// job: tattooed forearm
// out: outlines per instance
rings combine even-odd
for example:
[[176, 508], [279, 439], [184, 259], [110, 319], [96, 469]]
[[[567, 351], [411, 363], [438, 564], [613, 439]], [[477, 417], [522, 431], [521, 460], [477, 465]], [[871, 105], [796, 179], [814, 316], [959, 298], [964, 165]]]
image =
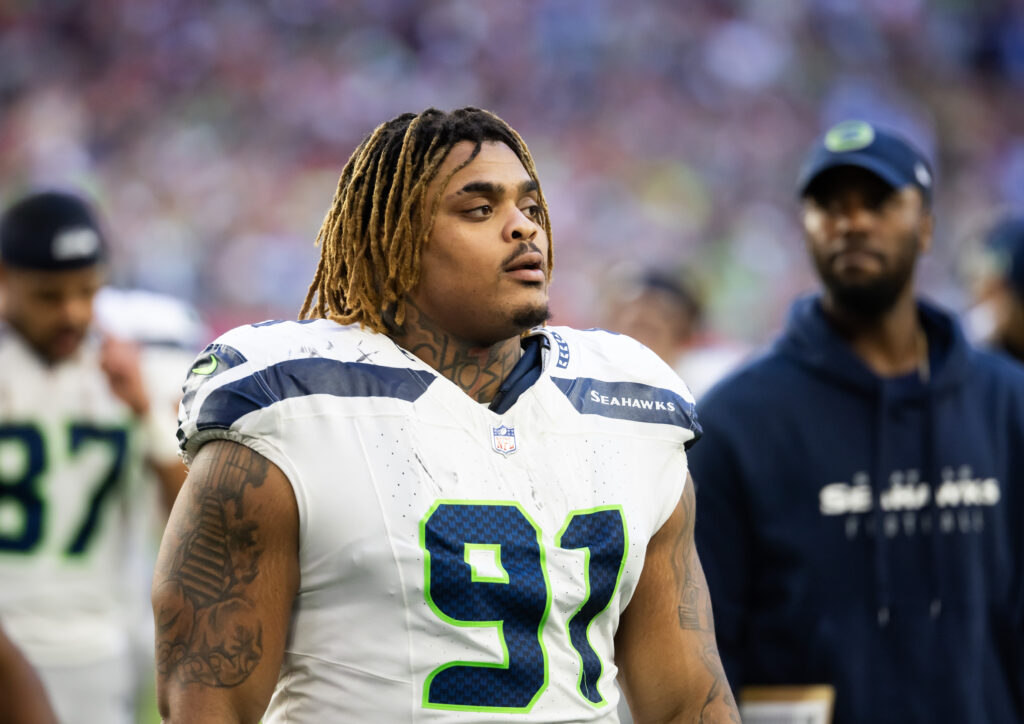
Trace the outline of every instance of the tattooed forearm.
[[259, 572], [258, 564], [262, 551], [258, 526], [251, 518], [245, 491], [262, 486], [269, 470], [266, 459], [239, 445], [225, 445], [198, 471], [207, 483], [193, 488], [183, 504], [189, 506], [183, 525], [165, 535], [174, 537], [175, 553], [159, 584], [155, 594], [158, 674], [162, 677], [177, 675], [183, 683], [195, 682], [218, 687], [231, 687], [244, 681], [259, 663], [263, 652], [262, 625], [246, 588]]
[[471, 397], [480, 402], [487, 402], [494, 398], [501, 383], [518, 360], [521, 352], [518, 338], [513, 338], [491, 346], [475, 346], [440, 329], [413, 303], [409, 301], [402, 333], [395, 338], [404, 348], [421, 359], [465, 391]]
[[702, 649], [701, 657], [708, 671], [712, 673], [713, 679], [704, 701], [700, 714], [699, 722], [706, 722], [723, 721], [722, 717], [728, 716], [728, 721], [740, 724], [738, 707], [726, 678], [717, 647], [713, 639]]
[[737, 705], [725, 675], [715, 638], [713, 614], [709, 593], [694, 542], [695, 512], [695, 499], [692, 480], [688, 480], [681, 502], [685, 520], [674, 546], [672, 562], [679, 595], [677, 608], [679, 625], [682, 629], [694, 631], [700, 642], [700, 659], [712, 679], [700, 711], [699, 722], [740, 721]]

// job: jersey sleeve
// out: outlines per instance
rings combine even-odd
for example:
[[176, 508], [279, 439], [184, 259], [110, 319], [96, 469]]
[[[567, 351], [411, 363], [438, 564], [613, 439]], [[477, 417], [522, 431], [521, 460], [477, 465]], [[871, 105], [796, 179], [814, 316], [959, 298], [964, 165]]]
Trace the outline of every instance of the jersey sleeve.
[[647, 384], [662, 391], [666, 398], [673, 403], [673, 409], [669, 419], [670, 423], [677, 427], [681, 435], [684, 449], [688, 450], [699, 441], [703, 433], [698, 417], [696, 400], [686, 383], [673, 368], [650, 349], [638, 341], [629, 337], [622, 336], [623, 344], [630, 348], [630, 359]]
[[689, 450], [701, 439], [703, 432], [702, 427], [698, 420], [696, 402], [684, 380], [652, 350], [633, 338], [623, 335], [617, 335], [624, 359], [628, 360], [627, 366], [637, 378], [636, 384], [650, 387], [657, 403], [659, 396], [667, 411], [659, 422], [672, 428], [683, 450], [680, 457], [682, 462], [677, 475], [671, 476], [665, 487], [667, 494], [661, 508], [656, 530], [660, 530], [675, 510], [688, 482], [689, 470]]
[[573, 334], [565, 328], [556, 328], [551, 334], [559, 348], [552, 379], [581, 414], [621, 419], [647, 426], [648, 433], [669, 434], [687, 450], [701, 437], [702, 429], [698, 419], [695, 399], [685, 383], [674, 370], [651, 350], [631, 337], [604, 330], [589, 330]]
[[266, 356], [263, 352], [268, 342], [262, 339], [258, 329], [250, 326], [237, 328], [226, 333], [205, 348], [194, 361], [187, 375], [179, 408], [178, 442], [186, 464], [190, 464], [198, 451], [206, 442], [217, 439], [231, 440], [247, 446], [271, 460], [288, 475], [290, 466], [276, 442], [280, 428], [280, 421], [273, 403], [278, 400], [265, 380], [267, 367]]
[[701, 437], [702, 430], [698, 421], [695, 400], [683, 380], [649, 348], [628, 336], [602, 330], [578, 331], [560, 327], [548, 330], [553, 340], [552, 353], [556, 355], [553, 364], [551, 379], [581, 416], [616, 421], [616, 428], [626, 435], [638, 436], [648, 440], [661, 439], [669, 448], [669, 460], [657, 493], [656, 531], [667, 521], [679, 502], [687, 480], [688, 464], [686, 451]]

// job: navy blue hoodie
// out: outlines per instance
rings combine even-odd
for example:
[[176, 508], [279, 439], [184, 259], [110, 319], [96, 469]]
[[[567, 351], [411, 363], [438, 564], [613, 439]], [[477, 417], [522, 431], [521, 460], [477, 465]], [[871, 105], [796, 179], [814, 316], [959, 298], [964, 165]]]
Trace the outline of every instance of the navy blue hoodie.
[[1024, 368], [969, 346], [952, 316], [922, 301], [918, 310], [929, 341], [930, 374], [883, 379], [868, 369], [826, 322], [817, 296], [796, 302], [784, 334], [766, 353], [718, 384], [699, 404], [704, 438], [688, 455], [697, 493], [696, 538], [712, 599], [719, 647], [733, 691], [755, 684], [832, 684], [836, 690], [835, 723], [1005, 724], [1024, 721], [1024, 579], [1022, 573], [1024, 525]]

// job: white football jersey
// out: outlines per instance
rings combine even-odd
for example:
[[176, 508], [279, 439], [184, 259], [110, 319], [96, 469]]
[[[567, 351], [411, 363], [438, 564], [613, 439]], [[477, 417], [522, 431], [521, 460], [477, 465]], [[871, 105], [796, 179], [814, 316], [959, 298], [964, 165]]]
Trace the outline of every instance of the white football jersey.
[[141, 465], [140, 433], [129, 409], [110, 390], [99, 365], [99, 340], [90, 336], [72, 359], [52, 366], [43, 362], [14, 331], [0, 324], [0, 615], [7, 631], [34, 664], [72, 666], [125, 654], [128, 644], [126, 586], [123, 570], [128, 519], [126, 502]]
[[291, 482], [299, 510], [301, 578], [280, 677], [264, 722], [616, 722], [618, 698], [613, 639], [620, 617], [638, 583], [648, 542], [677, 505], [686, 476], [685, 446], [698, 432], [691, 394], [667, 365], [633, 339], [605, 332], [554, 327], [535, 330], [547, 347], [541, 376], [504, 415], [495, 414], [384, 335], [320, 320], [266, 323], [234, 329], [205, 350], [186, 384], [180, 433], [187, 459], [211, 438], [229, 438], [251, 447], [275, 463]]

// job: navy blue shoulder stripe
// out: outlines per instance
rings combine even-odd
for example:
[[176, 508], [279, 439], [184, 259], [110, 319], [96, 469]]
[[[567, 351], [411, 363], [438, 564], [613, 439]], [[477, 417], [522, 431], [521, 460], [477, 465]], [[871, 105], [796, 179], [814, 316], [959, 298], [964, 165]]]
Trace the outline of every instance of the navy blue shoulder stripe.
[[611, 382], [582, 377], [573, 379], [552, 377], [552, 381], [581, 414], [593, 414], [613, 418], [633, 421], [669, 424], [689, 429], [694, 433], [694, 438], [686, 444], [688, 448], [703, 433], [697, 419], [695, 405], [668, 389], [632, 382]]
[[227, 370], [247, 362], [246, 357], [237, 349], [228, 345], [217, 343], [211, 343], [196, 358], [191, 367], [183, 387], [183, 394], [182, 403], [187, 411], [190, 407], [198, 389], [208, 380]]
[[197, 417], [197, 429], [226, 429], [243, 416], [285, 399], [320, 394], [342, 397], [369, 397], [390, 398], [413, 402], [419, 398], [435, 378], [431, 372], [320, 358], [304, 358], [281, 362], [258, 371], [252, 375], [226, 384], [212, 392], [203, 402]]

